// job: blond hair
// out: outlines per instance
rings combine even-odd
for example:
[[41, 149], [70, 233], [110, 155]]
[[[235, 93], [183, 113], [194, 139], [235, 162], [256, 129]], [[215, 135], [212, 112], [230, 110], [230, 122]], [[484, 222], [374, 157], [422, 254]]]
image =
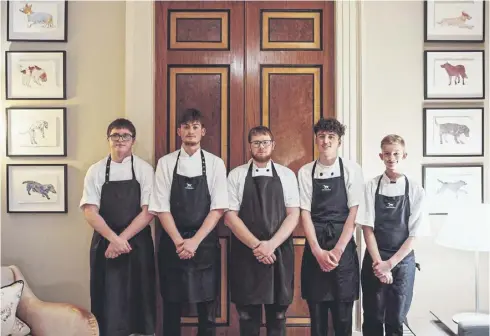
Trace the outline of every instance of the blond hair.
[[390, 135], [386, 135], [381, 141], [381, 149], [384, 145], [395, 144], [399, 144], [404, 147], [405, 147], [405, 140], [400, 136], [396, 134], [388, 134]]

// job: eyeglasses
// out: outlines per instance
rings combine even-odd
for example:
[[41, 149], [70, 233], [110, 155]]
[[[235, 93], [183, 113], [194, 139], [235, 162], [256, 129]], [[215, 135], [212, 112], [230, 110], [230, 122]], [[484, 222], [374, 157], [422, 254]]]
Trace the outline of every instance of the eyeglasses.
[[272, 144], [273, 140], [264, 140], [262, 141], [254, 141], [250, 142], [251, 144], [254, 148], [259, 148], [262, 144], [264, 147], [268, 147]]
[[121, 139], [124, 141], [128, 141], [132, 139], [133, 137], [134, 136], [128, 133], [121, 134], [117, 133], [112, 133], [114, 134], [109, 135], [108, 139], [109, 138], [113, 141], [117, 141]]

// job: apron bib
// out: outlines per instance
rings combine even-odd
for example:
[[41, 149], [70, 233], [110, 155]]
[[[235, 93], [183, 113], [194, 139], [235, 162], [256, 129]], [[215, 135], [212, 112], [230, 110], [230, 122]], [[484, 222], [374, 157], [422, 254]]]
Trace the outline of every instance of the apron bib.
[[[347, 245], [338, 265], [333, 271], [327, 272], [322, 271], [307, 241], [305, 247], [302, 261], [301, 278], [302, 283], [301, 288], [303, 299], [313, 302], [333, 301], [350, 302], [359, 299], [359, 263], [354, 238], [352, 238]], [[342, 159], [339, 157], [340, 176], [327, 179], [315, 179], [314, 175], [317, 162], [315, 162], [312, 171], [312, 194], [311, 215], [318, 241], [321, 248], [327, 250], [333, 249], [340, 238], [344, 225], [349, 213], [347, 193], [345, 185], [344, 172]]]
[[[372, 310], [380, 322], [385, 320], [385, 310], [387, 319], [392, 319], [392, 325], [402, 324], [406, 317], [412, 300], [416, 263], [413, 249], [402, 261], [392, 269], [393, 281], [391, 285], [382, 284], [372, 270], [372, 259], [369, 253], [365, 253], [362, 270], [362, 281], [363, 291], [366, 292], [364, 302], [366, 309]], [[390, 197], [379, 194], [379, 190], [382, 176], [379, 180], [375, 195], [375, 214], [374, 233], [382, 260], [387, 260], [395, 254], [409, 236], [408, 224], [410, 215], [409, 182], [405, 175], [405, 191], [404, 195]]]
[[[198, 248], [194, 257], [186, 260], [181, 260], [177, 254], [175, 245], [164, 229], [160, 239], [159, 250], [160, 279], [163, 298], [166, 302], [184, 303], [194, 303], [215, 300], [219, 292], [220, 266], [220, 248], [216, 226], [201, 243]], [[177, 228], [183, 239], [188, 239], [193, 237], [202, 225], [210, 211], [211, 203], [211, 198], [208, 187], [204, 154], [201, 149], [202, 176], [188, 177], [177, 174], [177, 169], [180, 155], [180, 151], [173, 172], [170, 202], [171, 213]]]
[[[113, 259], [107, 259], [104, 254], [110, 243], [95, 230], [93, 234], [90, 253], [91, 282], [90, 286], [91, 298], [91, 309], [99, 324], [101, 336], [127, 336], [134, 333], [150, 335], [154, 333], [156, 301], [154, 252], [150, 226], [147, 226], [129, 241], [133, 251]], [[141, 211], [141, 191], [139, 182], [135, 178], [133, 163], [133, 157], [131, 157], [132, 171], [132, 180], [109, 181], [111, 157], [107, 158], [105, 181], [101, 191], [100, 214], [107, 224], [116, 234], [120, 234], [127, 227]]]
[[[263, 264], [256, 260], [252, 250], [233, 235], [231, 241], [230, 285], [232, 302], [239, 305], [268, 304], [288, 305], [292, 302], [294, 285], [294, 253], [292, 236], [285, 240], [275, 251], [276, 261], [271, 265]], [[253, 235], [260, 240], [270, 240], [280, 227], [287, 215], [281, 181], [277, 174], [274, 164], [271, 162], [273, 176], [260, 176], [252, 177], [252, 163], [250, 164], [245, 181], [242, 204], [238, 215]]]

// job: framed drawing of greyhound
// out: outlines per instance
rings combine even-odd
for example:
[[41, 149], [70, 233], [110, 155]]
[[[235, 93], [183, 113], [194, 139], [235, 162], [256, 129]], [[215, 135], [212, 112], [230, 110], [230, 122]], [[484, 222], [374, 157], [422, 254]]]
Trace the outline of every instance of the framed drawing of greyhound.
[[68, 213], [67, 201], [68, 197], [67, 191], [68, 187], [67, 164], [6, 164], [7, 190], [7, 213]]
[[466, 42], [483, 43], [485, 40], [485, 11], [486, 1], [481, 0], [471, 1], [452, 1], [430, 0], [424, 2], [424, 38], [425, 42], [455, 42], [453, 43]]

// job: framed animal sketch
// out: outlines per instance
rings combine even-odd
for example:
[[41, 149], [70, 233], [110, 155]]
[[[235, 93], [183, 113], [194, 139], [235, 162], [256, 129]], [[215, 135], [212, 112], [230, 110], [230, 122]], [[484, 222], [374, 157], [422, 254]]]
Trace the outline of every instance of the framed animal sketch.
[[464, 108], [423, 108], [423, 141], [424, 139], [423, 154], [426, 157], [436, 157], [441, 156], [452, 157], [475, 156], [484, 156], [484, 117], [483, 108]]
[[6, 51], [6, 100], [62, 100], [66, 99], [66, 51]]
[[424, 51], [424, 98], [436, 100], [445, 99], [449, 100], [460, 99], [464, 100], [471, 99], [485, 99], [485, 75], [484, 50], [470, 51], [440, 50], [442, 51]]
[[468, 164], [466, 165], [422, 165], [422, 182], [426, 193], [428, 209], [431, 215], [443, 215], [448, 213], [448, 209], [455, 206], [460, 206], [466, 204], [474, 204], [483, 202], [483, 164]]
[[485, 38], [485, 1], [481, 0], [471, 1], [439, 0], [430, 0], [424, 2], [424, 28], [425, 42], [484, 42]]
[[6, 135], [6, 150], [7, 156], [13, 157], [18, 156], [67, 156], [66, 116], [66, 108], [28, 108], [12, 107], [6, 109]]
[[63, 0], [60, 1], [52, 0], [45, 1], [41, 0], [24, 1], [15, 0], [7, 0], [7, 41], [18, 41], [27, 42], [31, 41], [46, 42], [67, 42], [67, 38], [68, 0]]
[[67, 164], [7, 164], [7, 184], [7, 213], [67, 213]]

